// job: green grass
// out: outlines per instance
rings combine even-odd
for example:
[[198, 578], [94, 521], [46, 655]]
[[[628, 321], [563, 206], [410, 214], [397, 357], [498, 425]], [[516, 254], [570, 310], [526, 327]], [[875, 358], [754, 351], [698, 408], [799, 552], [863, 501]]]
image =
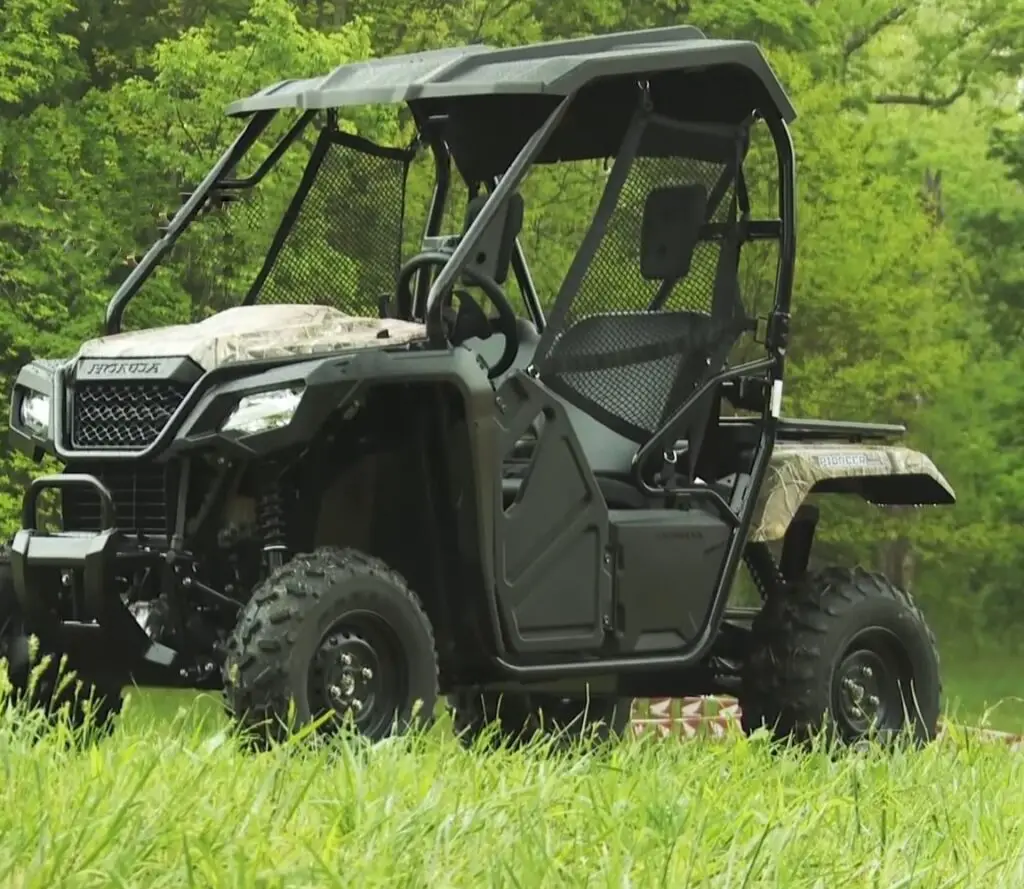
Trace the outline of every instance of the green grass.
[[[957, 730], [923, 751], [869, 751], [831, 758], [822, 752], [772, 751], [762, 738], [682, 741], [631, 738], [605, 751], [558, 754], [541, 746], [518, 752], [464, 751], [443, 719], [428, 735], [388, 742], [369, 749], [340, 742], [316, 751], [299, 744], [260, 754], [243, 752], [231, 735], [217, 695], [133, 691], [114, 735], [84, 750], [66, 746], [60, 729], [35, 745], [28, 744], [19, 714], [0, 710], [0, 887], [254, 887], [402, 886], [407, 887], [697, 887], [996, 887], [1024, 887], [1024, 754]], [[947, 673], [952, 707], [979, 716], [991, 702], [1017, 691], [1010, 664], [953, 663]], [[1022, 712], [1020, 703], [995, 711], [1010, 729]]]
[[972, 656], [955, 654], [943, 659], [944, 683], [948, 710], [952, 718], [964, 724], [981, 725], [1018, 734], [1024, 734], [1024, 674], [1020, 671], [1020, 658], [992, 656]]
[[[258, 755], [241, 752], [222, 728], [215, 697], [133, 695], [125, 719], [112, 738], [79, 752], [49, 740], [30, 748], [8, 714], [0, 723], [0, 887], [297, 887], [370, 886], [447, 887], [646, 886], [795, 887], [1024, 886], [1024, 759], [1001, 745], [953, 737], [920, 752], [863, 753], [832, 759], [822, 753], [771, 752], [759, 738], [677, 743], [630, 739], [605, 752], [558, 755], [543, 749], [488, 754], [463, 750], [441, 724], [428, 735], [361, 749], [339, 743], [317, 752], [293, 746]], [[178, 701], [187, 705], [169, 716]]]

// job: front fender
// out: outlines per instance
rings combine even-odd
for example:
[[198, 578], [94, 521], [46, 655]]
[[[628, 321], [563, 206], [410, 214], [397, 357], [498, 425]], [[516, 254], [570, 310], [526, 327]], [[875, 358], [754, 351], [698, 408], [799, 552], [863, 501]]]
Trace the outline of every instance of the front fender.
[[[240, 373], [244, 366], [235, 364], [233, 380], [211, 384], [184, 420], [166, 454], [171, 455], [203, 449], [212, 449], [225, 455], [248, 459], [266, 457], [289, 448], [305, 445], [317, 435], [327, 418], [376, 385], [422, 383], [451, 383], [461, 390], [471, 417], [488, 416], [493, 406], [494, 390], [477, 358], [467, 349], [449, 350], [399, 351], [369, 350], [285, 364], [255, 371], [250, 376]], [[303, 396], [292, 420], [285, 427], [249, 434], [220, 432], [220, 427], [241, 398], [248, 394], [291, 386], [302, 387]]]
[[781, 539], [805, 498], [812, 493], [853, 493], [875, 505], [886, 506], [904, 505], [911, 506], [955, 504], [955, 494], [949, 483], [926, 454], [906, 447], [856, 444], [778, 443], [774, 449], [752, 518], [750, 540], [768, 541]]

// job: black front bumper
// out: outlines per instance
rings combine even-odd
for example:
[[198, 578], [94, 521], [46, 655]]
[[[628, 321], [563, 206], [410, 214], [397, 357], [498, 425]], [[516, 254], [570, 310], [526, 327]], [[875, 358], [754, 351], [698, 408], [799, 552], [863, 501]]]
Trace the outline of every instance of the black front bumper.
[[[22, 528], [15, 535], [10, 554], [15, 592], [29, 629], [52, 647], [62, 651], [68, 635], [80, 639], [94, 636], [96, 660], [108, 662], [111, 669], [133, 670], [133, 665], [171, 670], [178, 656], [175, 650], [152, 640], [137, 622], [117, 592], [116, 578], [133, 562], [154, 561], [154, 555], [144, 551], [117, 530], [113, 495], [95, 475], [68, 473], [35, 478], [23, 497]], [[47, 489], [63, 490], [78, 486], [88, 487], [99, 497], [102, 518], [100, 530], [94, 533], [71, 532], [49, 533], [38, 528], [38, 502], [40, 494]], [[76, 613], [72, 617], [61, 606], [62, 576], [72, 580]]]

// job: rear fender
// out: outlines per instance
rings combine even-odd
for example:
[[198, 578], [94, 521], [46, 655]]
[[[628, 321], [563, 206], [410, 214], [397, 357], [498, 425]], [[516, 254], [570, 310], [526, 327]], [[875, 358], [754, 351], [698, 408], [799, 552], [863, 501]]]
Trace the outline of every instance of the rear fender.
[[955, 503], [955, 492], [928, 456], [920, 452], [900, 446], [810, 443], [777, 443], [774, 449], [752, 518], [750, 541], [768, 541], [781, 539], [806, 497], [812, 493], [853, 493], [875, 505], [884, 506], [946, 505]]

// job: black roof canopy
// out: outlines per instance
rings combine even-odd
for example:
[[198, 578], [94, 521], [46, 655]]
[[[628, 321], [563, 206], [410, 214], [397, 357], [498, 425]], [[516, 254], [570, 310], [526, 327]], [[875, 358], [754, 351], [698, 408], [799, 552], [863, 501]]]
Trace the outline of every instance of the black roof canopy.
[[561, 123], [538, 162], [614, 156], [638, 100], [637, 81], [647, 81], [657, 111], [693, 123], [737, 125], [755, 111], [778, 115], [788, 123], [796, 116], [784, 89], [757, 45], [748, 41], [708, 39], [699, 29], [686, 25], [499, 49], [477, 44], [345, 64], [320, 77], [283, 81], [231, 104], [226, 112], [233, 117], [280, 109], [316, 110], [375, 104], [408, 103], [421, 123], [432, 115], [448, 116], [444, 134], [466, 178], [479, 179], [499, 175], [564, 96], [578, 94], [569, 113]]
[[287, 108], [318, 109], [435, 99], [506, 94], [565, 96], [598, 78], [654, 74], [671, 71], [691, 71], [710, 66], [730, 66], [746, 71], [750, 93], [760, 106], [768, 105], [788, 122], [796, 116], [785, 92], [757, 45], [748, 41], [708, 40], [700, 30], [686, 25], [499, 49], [475, 45], [388, 57], [343, 65], [320, 77], [279, 82], [234, 103], [228, 109], [229, 115], [247, 115], [256, 111]]

